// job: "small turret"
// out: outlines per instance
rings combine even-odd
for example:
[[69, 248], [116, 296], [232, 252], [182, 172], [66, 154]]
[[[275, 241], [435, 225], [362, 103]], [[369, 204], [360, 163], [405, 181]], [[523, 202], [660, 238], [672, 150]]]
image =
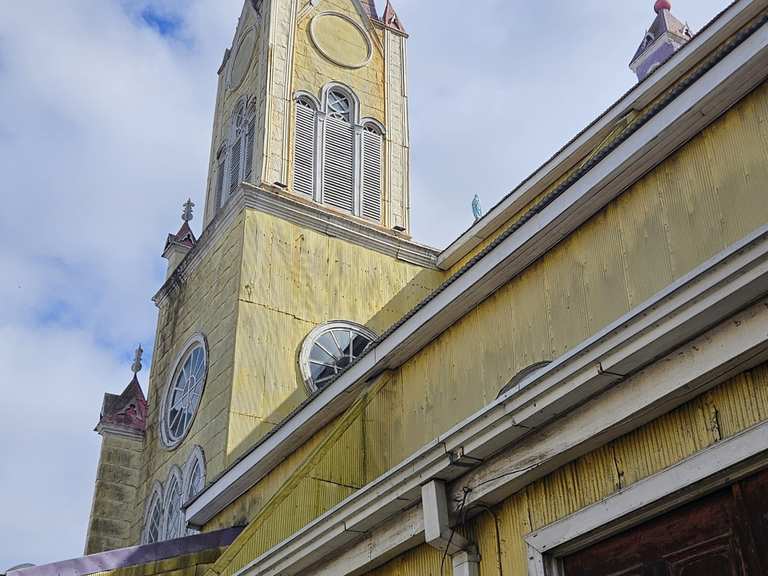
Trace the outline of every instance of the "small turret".
[[136, 351], [132, 367], [133, 378], [121, 395], [105, 394], [96, 431], [102, 436], [102, 442], [86, 545], [86, 555], [130, 546], [137, 543], [134, 528], [140, 521], [137, 510], [138, 492], [145, 439], [148, 405], [138, 379], [138, 374], [142, 368], [143, 349], [140, 345]]
[[646, 34], [630, 64], [630, 68], [637, 76], [639, 81], [642, 81], [657, 68], [663, 64], [692, 38], [690, 28], [671, 14], [671, 3], [667, 0], [657, 0], [654, 7], [656, 18]]
[[166, 278], [169, 278], [184, 258], [195, 245], [197, 240], [188, 223], [194, 219], [193, 209], [196, 205], [189, 199], [183, 206], [182, 219], [183, 223], [177, 234], [169, 234], [162, 256], [168, 260], [168, 266]]

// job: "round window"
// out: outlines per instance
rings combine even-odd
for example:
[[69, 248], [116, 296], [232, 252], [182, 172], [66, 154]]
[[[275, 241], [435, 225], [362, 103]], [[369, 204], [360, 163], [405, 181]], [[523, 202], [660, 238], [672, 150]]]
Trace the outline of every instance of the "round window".
[[308, 390], [313, 393], [327, 385], [340, 373], [366, 352], [371, 345], [377, 338], [376, 334], [363, 326], [347, 322], [332, 322], [318, 327], [308, 335], [302, 347], [300, 362], [300, 367]]
[[205, 384], [207, 372], [207, 351], [204, 336], [198, 335], [191, 340], [178, 360], [171, 380], [166, 390], [163, 402], [161, 433], [162, 439], [167, 448], [175, 448], [188, 434], [200, 403]]

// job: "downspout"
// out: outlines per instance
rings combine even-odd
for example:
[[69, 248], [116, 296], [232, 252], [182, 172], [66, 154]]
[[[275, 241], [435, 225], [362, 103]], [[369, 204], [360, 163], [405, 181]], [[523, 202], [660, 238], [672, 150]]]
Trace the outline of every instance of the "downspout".
[[479, 576], [480, 555], [476, 544], [466, 539], [452, 529], [450, 523], [446, 490], [444, 481], [439, 480], [433, 480], [422, 487], [422, 504], [424, 519], [424, 531], [426, 543], [451, 557], [454, 576]]

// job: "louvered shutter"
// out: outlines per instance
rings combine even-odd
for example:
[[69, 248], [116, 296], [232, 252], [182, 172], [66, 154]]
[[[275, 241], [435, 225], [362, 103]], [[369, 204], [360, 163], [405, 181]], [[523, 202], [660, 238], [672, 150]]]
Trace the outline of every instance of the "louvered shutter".
[[223, 201], [224, 184], [225, 174], [225, 162], [223, 158], [219, 163], [217, 169], [215, 196], [216, 197], [215, 202], [216, 209], [221, 208]]
[[314, 197], [315, 149], [316, 127], [316, 110], [297, 102], [296, 107], [296, 128], [294, 154], [294, 191]]
[[250, 181], [252, 173], [253, 163], [253, 157], [255, 137], [255, 116], [249, 122], [246, 140], [244, 180]]
[[362, 189], [361, 193], [362, 203], [362, 216], [381, 223], [382, 193], [382, 157], [383, 139], [380, 134], [367, 130], [363, 130], [363, 139]]
[[323, 193], [323, 202], [346, 211], [352, 212], [354, 207], [354, 185], [353, 162], [354, 135], [352, 124], [333, 117], [329, 117], [326, 124]]
[[236, 190], [240, 183], [240, 173], [242, 150], [242, 138], [238, 137], [232, 147], [231, 152], [229, 175], [230, 176], [229, 187], [230, 194]]

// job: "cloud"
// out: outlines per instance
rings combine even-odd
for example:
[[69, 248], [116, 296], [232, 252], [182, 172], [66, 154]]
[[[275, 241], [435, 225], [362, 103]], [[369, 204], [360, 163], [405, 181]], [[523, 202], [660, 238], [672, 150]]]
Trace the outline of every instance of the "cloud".
[[[243, 0], [37, 0], [4, 3], [0, 20], [0, 192], [0, 362], [2, 366], [0, 497], [0, 569], [24, 561], [39, 563], [81, 554], [97, 461], [98, 437], [93, 433], [103, 392], [120, 392], [128, 381], [131, 349], [140, 341], [151, 351], [156, 313], [150, 299], [163, 280], [164, 262], [159, 256], [166, 234], [177, 229], [182, 202], [190, 196], [202, 212], [217, 72], [225, 48], [230, 45]], [[488, 209], [634, 83], [627, 64], [652, 17], [651, 1], [507, 2], [500, 0], [397, 0], [396, 7], [409, 32], [410, 94], [413, 156], [413, 220], [416, 239], [444, 247], [472, 222], [471, 199], [477, 192]], [[723, 8], [724, 0], [676, 0], [674, 13], [688, 17], [696, 30]]]

